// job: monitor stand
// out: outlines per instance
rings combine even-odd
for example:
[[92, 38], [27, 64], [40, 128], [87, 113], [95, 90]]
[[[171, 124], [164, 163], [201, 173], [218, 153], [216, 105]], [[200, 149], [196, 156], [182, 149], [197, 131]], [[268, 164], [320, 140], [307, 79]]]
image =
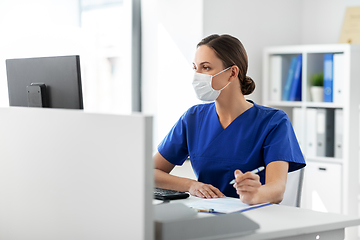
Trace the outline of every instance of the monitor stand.
[[47, 95], [46, 86], [44, 83], [31, 83], [31, 85], [26, 87], [27, 93], [28, 103], [28, 107], [48, 107], [47, 99]]

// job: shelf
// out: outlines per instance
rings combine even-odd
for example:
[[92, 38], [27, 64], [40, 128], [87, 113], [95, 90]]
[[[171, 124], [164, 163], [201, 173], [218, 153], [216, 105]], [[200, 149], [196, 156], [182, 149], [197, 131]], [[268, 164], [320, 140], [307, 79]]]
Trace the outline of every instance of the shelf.
[[307, 102], [304, 104], [308, 107], [321, 108], [343, 108], [343, 105], [341, 104], [337, 104], [329, 102]]
[[278, 107], [300, 107], [302, 106], [302, 102], [298, 101], [271, 101], [267, 103], [266, 104], [266, 105]]
[[286, 46], [272, 47], [265, 49], [265, 53], [274, 55], [291, 54], [304, 54], [311, 53], [309, 54], [318, 53], [342, 53], [345, 51], [349, 51], [351, 47], [355, 48], [359, 46], [348, 44], [323, 44], [321, 45], [304, 45]]
[[[360, 200], [358, 201], [360, 194], [360, 175], [359, 171], [360, 167], [360, 95], [358, 91], [360, 87], [360, 69], [357, 65], [360, 61], [360, 45], [346, 44], [326, 44], [322, 45], [311, 45], [279, 46], [266, 48], [263, 53], [263, 105], [283, 110], [289, 117], [307, 163], [304, 173], [304, 184], [301, 202], [301, 207], [318, 210], [318, 203], [324, 203], [329, 212], [333, 211], [351, 215], [358, 214], [360, 207]], [[327, 53], [334, 54], [332, 62], [333, 78], [333, 102], [312, 102], [310, 87], [312, 74], [323, 72], [325, 67], [329, 66], [329, 62], [325, 62], [324, 58]], [[292, 83], [288, 81], [295, 70], [299, 73], [299, 68], [293, 68], [292, 59], [299, 54], [302, 54], [301, 85], [296, 85], [296, 94], [301, 87], [301, 101], [282, 101], [286, 88], [287, 92]], [[338, 157], [318, 157], [315, 155], [327, 155], [334, 155]], [[333, 184], [337, 184], [336, 193], [324, 189], [333, 190]], [[356, 239], [351, 234], [345, 239]], [[292, 76], [292, 80], [296, 80], [300, 79]], [[291, 89], [293, 94], [295, 90]]]
[[300, 101], [270, 101], [266, 103], [266, 105], [276, 107], [302, 107], [321, 108], [343, 108], [343, 105], [341, 104], [337, 104], [329, 102], [318, 102]]
[[327, 163], [332, 163], [343, 164], [343, 159], [331, 157], [306, 157], [306, 161], [318, 162]]

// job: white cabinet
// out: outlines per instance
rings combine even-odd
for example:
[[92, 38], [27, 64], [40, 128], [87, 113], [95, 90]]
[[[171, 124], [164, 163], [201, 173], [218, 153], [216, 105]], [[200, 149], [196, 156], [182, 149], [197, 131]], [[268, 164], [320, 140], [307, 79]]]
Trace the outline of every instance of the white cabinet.
[[305, 190], [303, 193], [303, 198], [302, 200], [303, 206], [306, 206], [311, 209], [318, 211], [326, 212], [341, 213], [342, 204], [341, 195], [342, 195], [341, 190], [342, 168], [341, 164], [337, 163], [317, 162], [312, 161], [308, 161], [304, 176], [305, 181], [303, 186]]
[[[263, 105], [285, 110], [292, 122], [307, 164], [305, 171], [301, 207], [316, 210], [353, 215], [358, 215], [360, 211], [359, 194], [360, 178], [359, 162], [360, 140], [359, 116], [360, 96], [360, 46], [347, 44], [333, 44], [329, 45], [306, 45], [269, 47], [264, 50], [263, 61]], [[333, 56], [332, 74], [333, 78], [332, 85], [332, 102], [314, 101], [311, 95], [312, 76], [323, 71], [325, 77], [329, 77], [328, 65], [325, 61], [327, 55]], [[284, 98], [284, 92], [288, 86], [289, 72], [292, 60], [301, 54], [302, 63], [300, 88], [301, 92], [301, 99], [294, 101]], [[346, 239], [356, 239], [357, 229], [349, 229], [346, 234]]]

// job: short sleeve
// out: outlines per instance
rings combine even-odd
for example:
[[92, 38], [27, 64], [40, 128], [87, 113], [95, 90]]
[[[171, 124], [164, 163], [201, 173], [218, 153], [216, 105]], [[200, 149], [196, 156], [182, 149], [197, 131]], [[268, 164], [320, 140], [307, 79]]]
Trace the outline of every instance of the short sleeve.
[[182, 165], [189, 155], [188, 147], [187, 142], [187, 123], [186, 119], [188, 115], [186, 111], [180, 118], [161, 142], [158, 146], [158, 151], [166, 160], [175, 165]]
[[264, 152], [264, 160], [266, 165], [271, 162], [280, 160], [289, 162], [289, 172], [297, 170], [306, 166], [305, 161], [301, 150], [294, 131], [291, 123], [288, 117], [284, 112], [279, 110], [272, 118], [269, 123], [268, 129], [269, 131], [264, 142], [263, 148]]

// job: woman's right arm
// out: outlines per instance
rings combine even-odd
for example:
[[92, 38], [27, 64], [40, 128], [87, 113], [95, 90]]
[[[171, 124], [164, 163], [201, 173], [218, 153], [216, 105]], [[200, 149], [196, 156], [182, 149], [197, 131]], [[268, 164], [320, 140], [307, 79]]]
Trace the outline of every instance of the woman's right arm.
[[219, 189], [216, 188], [209, 184], [205, 184], [192, 179], [175, 176], [170, 174], [175, 165], [166, 160], [158, 151], [154, 156], [154, 170], [155, 186], [160, 188], [171, 189], [179, 191], [188, 192], [192, 195], [203, 198], [211, 198], [224, 197], [225, 195], [221, 193]]

